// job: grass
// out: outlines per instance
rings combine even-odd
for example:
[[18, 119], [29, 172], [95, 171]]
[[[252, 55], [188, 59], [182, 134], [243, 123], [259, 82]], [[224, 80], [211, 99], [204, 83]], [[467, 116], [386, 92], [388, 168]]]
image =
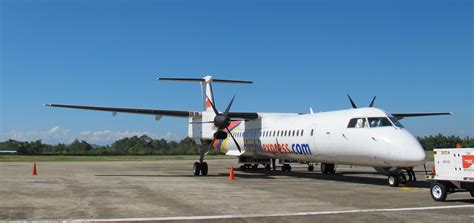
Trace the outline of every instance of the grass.
[[[45, 156], [37, 155], [28, 156], [24, 155], [0, 155], [0, 162], [88, 162], [111, 161], [146, 161], [169, 160], [198, 160], [200, 156], [192, 155], [164, 155], [160, 156], [156, 155], [144, 156], [135, 155], [115, 156], [79, 156], [57, 155], [43, 155]], [[234, 158], [229, 156], [219, 155], [213, 156], [206, 156], [206, 160], [219, 159], [225, 159]]]
[[432, 151], [426, 151], [427, 159], [429, 161], [433, 161], [434, 159], [434, 152]]

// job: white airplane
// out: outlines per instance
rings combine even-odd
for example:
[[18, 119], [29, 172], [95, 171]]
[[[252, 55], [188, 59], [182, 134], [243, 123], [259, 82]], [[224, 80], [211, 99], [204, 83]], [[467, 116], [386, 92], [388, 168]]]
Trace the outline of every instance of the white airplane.
[[148, 115], [153, 115], [157, 121], [166, 116], [189, 118], [189, 127], [188, 136], [194, 139], [197, 144], [201, 145], [199, 162], [195, 162], [193, 166], [193, 172], [195, 176], [208, 174], [208, 166], [203, 157], [213, 148], [228, 155], [238, 157], [242, 169], [264, 165], [266, 170], [276, 170], [275, 160], [279, 159], [282, 164], [281, 171], [291, 171], [290, 162], [303, 162], [308, 164], [308, 170], [313, 172], [315, 164], [321, 163], [321, 171], [326, 174], [335, 173], [337, 164], [342, 164], [373, 167], [380, 173], [388, 176], [388, 182], [390, 186], [396, 186], [407, 180], [403, 171], [405, 170], [411, 180], [417, 180], [414, 176], [413, 167], [425, 164], [426, 158], [425, 151], [418, 141], [398, 120], [407, 117], [442, 115], [449, 115], [453, 113], [389, 113], [374, 107], [375, 96], [367, 108], [358, 108], [348, 94], [353, 109], [315, 113], [304, 114], [241, 112], [230, 112], [235, 96], [224, 111], [219, 111], [216, 107], [212, 87], [212, 83], [226, 83], [249, 84], [254, 82], [247, 81], [214, 79], [211, 75], [203, 78], [157, 78], [164, 81], [197, 82], [201, 84], [203, 96], [204, 108], [203, 112], [126, 108], [99, 107], [56, 104], [47, 104], [45, 106], [113, 112], [114, 117], [117, 113], [132, 113]]

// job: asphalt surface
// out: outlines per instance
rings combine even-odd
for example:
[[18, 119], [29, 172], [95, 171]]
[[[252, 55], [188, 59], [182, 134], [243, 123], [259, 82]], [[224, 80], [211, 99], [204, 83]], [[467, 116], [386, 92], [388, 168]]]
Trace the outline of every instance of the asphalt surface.
[[236, 180], [230, 183], [228, 178], [230, 166], [238, 167], [237, 161], [233, 159], [209, 161], [209, 176], [194, 177], [191, 172], [193, 161], [186, 160], [174, 161], [83, 162], [37, 162], [39, 176], [31, 176], [32, 163], [22, 162], [8, 162], [0, 163], [0, 221], [33, 220], [60, 220], [73, 221], [77, 220], [148, 221], [231, 222], [312, 222], [317, 221], [348, 222], [474, 222], [474, 199], [467, 193], [449, 194], [447, 202], [434, 202], [430, 196], [429, 183], [424, 181], [424, 169], [416, 168], [417, 177], [421, 180], [406, 187], [394, 188], [388, 187], [386, 177], [376, 174], [372, 168], [339, 166], [336, 175], [322, 175], [317, 165], [314, 172], [308, 172], [305, 165], [292, 165], [293, 172], [254, 170], [235, 172]]

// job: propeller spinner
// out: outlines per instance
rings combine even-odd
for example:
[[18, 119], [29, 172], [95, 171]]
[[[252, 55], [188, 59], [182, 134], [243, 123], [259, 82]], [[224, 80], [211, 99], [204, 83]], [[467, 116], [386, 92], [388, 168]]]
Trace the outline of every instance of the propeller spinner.
[[[216, 107], [212, 101], [208, 99], [216, 116], [215, 117], [213, 122], [214, 126], [218, 129], [216, 133], [214, 133], [214, 138], [210, 145], [210, 149], [212, 147], [216, 139], [223, 139], [227, 138], [228, 135], [230, 135], [237, 147], [239, 151], [240, 152], [241, 152], [241, 148], [237, 141], [231, 132], [229, 128], [229, 127], [232, 122], [232, 121], [229, 115], [229, 112], [236, 96], [235, 94], [232, 99], [228, 105], [224, 113], [219, 113], [219, 112]], [[226, 129], [226, 132], [222, 131]]]

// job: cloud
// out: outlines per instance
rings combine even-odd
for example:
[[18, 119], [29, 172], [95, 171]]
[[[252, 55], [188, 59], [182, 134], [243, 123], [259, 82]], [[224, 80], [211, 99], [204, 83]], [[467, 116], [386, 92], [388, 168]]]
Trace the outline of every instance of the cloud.
[[86, 131], [80, 132], [80, 134], [79, 138], [84, 140], [95, 144], [109, 144], [122, 138], [129, 137], [147, 135], [152, 138], [158, 138], [153, 134], [148, 132], [130, 131], [117, 131], [107, 130], [103, 130], [101, 131]]
[[70, 131], [67, 129], [63, 129], [58, 126], [56, 126], [48, 130], [40, 131], [35, 130], [29, 131], [20, 131], [14, 130], [4, 133], [2, 133], [0, 138], [3, 140], [11, 139], [21, 141], [34, 141], [40, 139], [46, 143], [50, 143], [54, 144], [59, 143], [68, 143], [73, 140], [70, 135]]
[[110, 130], [88, 131], [82, 131], [78, 134], [71, 133], [70, 129], [64, 129], [59, 126], [56, 126], [50, 129], [42, 131], [17, 131], [15, 130], [0, 134], [0, 140], [2, 141], [10, 139], [21, 141], [34, 141], [40, 139], [45, 143], [52, 144], [64, 143], [67, 144], [72, 142], [76, 139], [84, 140], [92, 144], [105, 145], [110, 144], [120, 139], [127, 137], [139, 136], [146, 135], [154, 139], [161, 139], [178, 141], [184, 137], [179, 137], [172, 132], [168, 132], [163, 135], [157, 135], [149, 132], [135, 131], [114, 131]]

